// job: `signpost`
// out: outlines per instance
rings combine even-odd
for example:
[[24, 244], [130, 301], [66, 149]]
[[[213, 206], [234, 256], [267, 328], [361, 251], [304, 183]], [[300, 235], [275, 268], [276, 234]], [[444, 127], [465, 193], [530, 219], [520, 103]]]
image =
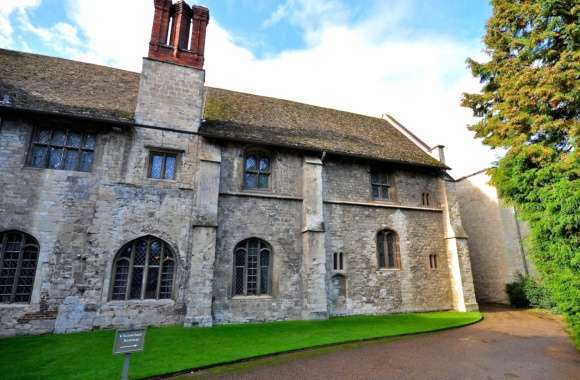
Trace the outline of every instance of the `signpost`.
[[114, 343], [113, 354], [124, 354], [124, 362], [122, 376], [121, 380], [128, 380], [129, 366], [131, 353], [143, 351], [144, 347], [145, 329], [131, 329], [127, 330], [117, 330]]

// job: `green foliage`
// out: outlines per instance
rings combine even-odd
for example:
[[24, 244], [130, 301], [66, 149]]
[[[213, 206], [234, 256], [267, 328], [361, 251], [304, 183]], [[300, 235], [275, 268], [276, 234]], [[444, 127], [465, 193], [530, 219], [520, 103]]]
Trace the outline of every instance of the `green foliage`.
[[531, 254], [546, 286], [552, 295], [559, 311], [566, 316], [576, 342], [580, 344], [580, 158], [578, 154], [580, 127], [580, 3], [576, 0], [492, 0], [493, 14], [488, 22], [485, 42], [490, 61], [483, 63], [467, 60], [473, 73], [483, 84], [480, 94], [464, 94], [462, 105], [471, 108], [480, 121], [469, 128], [490, 147], [507, 149], [507, 153], [490, 172], [493, 181], [504, 200], [515, 206], [521, 215], [531, 225]]
[[525, 278], [521, 277], [516, 281], [506, 284], [506, 291], [509, 297], [511, 305], [518, 308], [525, 308], [530, 306], [530, 302], [527, 297], [525, 293], [524, 286], [524, 279]]
[[[145, 352], [132, 354], [130, 378], [144, 378], [191, 369], [237, 361], [254, 357], [325, 345], [439, 330], [462, 326], [479, 321], [482, 317], [480, 313], [436, 312], [383, 316], [363, 316], [340, 318], [322, 321], [290, 321], [258, 324], [228, 325], [206, 328], [165, 327], [148, 329], [145, 339]], [[96, 331], [87, 333], [8, 338], [0, 340], [0, 373], [3, 380], [73, 379], [86, 380], [116, 379], [120, 377], [123, 360], [122, 355], [112, 355], [112, 348], [114, 337], [114, 331]]]
[[549, 310], [554, 309], [556, 305], [550, 292], [546, 287], [536, 281], [534, 278], [518, 274], [517, 280], [506, 285], [506, 289], [512, 306], [522, 308], [531, 306]]

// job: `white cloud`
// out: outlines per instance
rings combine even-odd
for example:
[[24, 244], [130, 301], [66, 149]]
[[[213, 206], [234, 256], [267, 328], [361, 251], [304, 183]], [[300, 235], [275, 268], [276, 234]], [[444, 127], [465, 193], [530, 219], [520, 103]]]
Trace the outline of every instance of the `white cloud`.
[[82, 43], [77, 34], [77, 29], [68, 23], [60, 22], [49, 28], [35, 26], [30, 20], [27, 13], [23, 10], [18, 11], [18, 17], [19, 25], [23, 32], [28, 32], [40, 38], [45, 45], [50, 47], [56, 51], [73, 52], [77, 51], [76, 48]]
[[67, 15], [75, 23], [86, 38], [84, 49], [73, 58], [95, 63], [107, 64], [112, 66], [135, 70], [140, 68], [140, 58], [146, 55], [150, 35], [153, 12], [153, 6], [151, 1], [143, 0], [139, 2], [135, 1], [103, 0], [96, 1], [92, 0], [67, 0]]
[[[414, 37], [398, 32], [403, 26], [401, 21], [408, 10], [403, 1], [391, 2], [389, 7], [384, 7], [379, 0], [372, 16], [355, 25], [348, 24], [338, 2], [331, 0], [290, 0], [287, 7], [273, 14], [269, 21], [271, 25], [286, 18], [303, 30], [308, 47], [298, 50], [286, 51], [274, 57], [258, 58], [249, 50], [234, 43], [237, 39], [212, 20], [208, 28], [206, 52], [207, 85], [288, 99], [375, 116], [388, 112], [431, 145], [442, 144], [447, 146], [446, 156], [456, 175], [462, 175], [488, 166], [495, 155], [473, 138], [465, 125], [473, 121], [469, 110], [459, 107], [461, 92], [477, 91], [480, 85], [472, 78], [464, 63], [467, 56], [480, 56], [480, 41], [460, 41], [448, 36], [425, 35]], [[141, 57], [146, 55], [150, 36], [153, 8], [149, 0], [134, 1], [106, 0], [67, 0], [67, 13], [72, 25], [59, 27], [67, 42], [70, 58], [137, 71], [141, 69]], [[76, 44], [75, 36], [82, 39], [82, 44]]]
[[14, 28], [11, 22], [11, 17], [14, 12], [19, 11], [23, 11], [30, 8], [34, 8], [39, 6], [42, 0], [0, 0], [0, 47], [6, 47], [8, 48], [13, 47], [13, 38]]

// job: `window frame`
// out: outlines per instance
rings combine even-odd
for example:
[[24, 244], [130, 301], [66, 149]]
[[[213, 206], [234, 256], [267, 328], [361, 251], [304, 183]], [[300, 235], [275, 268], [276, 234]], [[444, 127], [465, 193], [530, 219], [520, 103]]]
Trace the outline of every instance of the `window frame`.
[[438, 270], [439, 268], [438, 255], [436, 254], [430, 254], [429, 257], [429, 268], [432, 270]]
[[[148, 157], [147, 178], [151, 180], [158, 181], [176, 181], [179, 164], [180, 154], [182, 152], [171, 150], [152, 148], [148, 148], [149, 153]], [[152, 176], [153, 160], [154, 155], [162, 156], [163, 158], [161, 173], [162, 173], [162, 178], [156, 178]], [[172, 178], [165, 178], [166, 171], [167, 157], [173, 157], [175, 160], [175, 164]]]
[[[271, 297], [273, 292], [272, 290], [273, 264], [273, 250], [271, 245], [266, 241], [262, 239], [253, 237], [253, 238], [244, 239], [235, 245], [232, 256], [233, 260], [232, 287], [232, 297], [240, 297], [244, 298], [249, 297]], [[248, 293], [248, 273], [249, 259], [248, 261], [250, 244], [253, 241], [258, 242], [256, 272], [256, 293], [254, 294]], [[268, 277], [266, 285], [267, 289], [264, 291], [262, 288], [262, 268], [265, 267], [262, 263], [262, 253], [267, 251], [268, 255], [268, 261], [267, 270]], [[241, 267], [242, 271], [243, 290], [240, 295], [237, 289], [238, 271]], [[244, 251], [244, 266], [237, 265], [237, 253]]]
[[431, 194], [428, 192], [423, 192], [422, 195], [422, 205], [426, 207], [430, 207], [431, 205]]
[[[273, 169], [274, 161], [274, 156], [269, 150], [258, 148], [249, 148], [244, 151], [242, 166], [242, 189], [246, 191], [254, 191], [271, 192], [273, 188], [272, 184], [274, 168]], [[255, 171], [248, 171], [246, 164], [249, 157], [254, 156], [256, 157], [256, 167]], [[256, 187], [248, 187], [246, 181], [246, 175], [249, 173], [255, 175], [256, 181]], [[268, 159], [269, 165], [269, 171], [260, 171], [260, 161], [263, 159]], [[259, 187], [259, 180], [261, 175], [266, 175], [268, 179], [268, 187]]]
[[[21, 241], [18, 253], [17, 264], [11, 286], [10, 301], [6, 302], [0, 301], [0, 304], [31, 304], [38, 268], [38, 264], [40, 252], [40, 246], [37, 239], [30, 235], [24, 232], [16, 230], [0, 231], [0, 273], [1, 275], [5, 262], [5, 257], [8, 234], [16, 234], [20, 235]], [[24, 256], [24, 250], [29, 247], [34, 247], [36, 252], [36, 256], [34, 260], [34, 268], [23, 268], [26, 269], [32, 269], [33, 273], [28, 277], [32, 279], [32, 284], [30, 285], [30, 292], [23, 294], [29, 298], [25, 301], [16, 301], [17, 291], [20, 284], [20, 280], [22, 277], [23, 262], [25, 261]]]
[[[50, 124], [35, 124], [31, 132], [25, 163], [26, 168], [39, 169], [47, 169], [52, 170], [71, 171], [85, 173], [89, 173], [93, 172], [98, 144], [98, 134], [92, 130], [86, 130], [76, 127], [72, 127], [64, 125], [54, 125]], [[33, 154], [35, 146], [41, 146], [47, 149], [45, 154], [43, 166], [37, 166], [33, 165]], [[50, 164], [50, 157], [52, 148], [62, 149], [61, 162], [58, 168], [52, 168]], [[76, 165], [74, 169], [68, 169], [65, 167], [66, 163], [66, 153], [73, 150], [79, 153]], [[92, 153], [90, 167], [86, 170], [81, 170], [81, 162], [83, 153]], [[41, 130], [50, 130], [50, 135], [47, 143], [35, 142], [36, 138]], [[70, 133], [77, 133], [81, 136], [79, 147], [68, 146]], [[53, 144], [52, 141], [55, 131], [63, 131], [65, 135], [63, 145]], [[94, 146], [90, 148], [85, 147], [89, 135], [94, 137]]]
[[[388, 229], [382, 229], [376, 233], [376, 250], [377, 268], [380, 270], [402, 270], [400, 248], [400, 243], [399, 236], [394, 230]], [[394, 265], [392, 266], [389, 265], [389, 256], [388, 246], [389, 248], [388, 240], [388, 236], [392, 236], [394, 240], [392, 244], [393, 250], [393, 261]], [[383, 236], [383, 240], [382, 245], [383, 251], [381, 255], [381, 244], [379, 244], [381, 236]], [[383, 260], [380, 258], [383, 257]], [[384, 259], [384, 263], [382, 262]]]
[[[178, 262], [176, 253], [170, 245], [163, 240], [154, 236], [148, 235], [133, 240], [123, 245], [117, 252], [114, 257], [110, 277], [110, 287], [108, 300], [112, 302], [142, 301], [153, 300], [174, 300], [176, 283], [175, 285]], [[131, 298], [131, 291], [133, 279], [134, 264], [136, 248], [137, 244], [143, 241], [147, 242], [145, 254], [145, 262], [138, 266], [143, 268], [140, 294], [139, 298]], [[117, 270], [121, 261], [128, 261], [127, 277], [124, 298], [120, 299], [114, 298], [117, 278]], [[164, 264], [170, 261], [172, 262], [171, 284], [169, 297], [160, 298]], [[146, 290], [150, 267], [157, 267], [158, 269], [156, 289], [154, 298], [146, 298]], [[149, 260], [151, 244], [155, 241], [161, 243], [159, 265], [149, 265]], [[130, 258], [121, 257], [125, 250], [130, 247], [131, 249]], [[169, 253], [166, 257], [166, 248]]]
[[[377, 167], [371, 167], [370, 172], [370, 197], [373, 202], [382, 202], [393, 203], [397, 201], [396, 193], [395, 178], [394, 172], [393, 170]], [[374, 194], [374, 187], [378, 186], [379, 190], [379, 196], [377, 199]], [[387, 188], [388, 198], [385, 198], [382, 196], [384, 188]], [[379, 177], [379, 181], [375, 181], [375, 176]]]
[[337, 252], [333, 252], [333, 271], [338, 272], [343, 272], [344, 270], [344, 253], [341, 251]]

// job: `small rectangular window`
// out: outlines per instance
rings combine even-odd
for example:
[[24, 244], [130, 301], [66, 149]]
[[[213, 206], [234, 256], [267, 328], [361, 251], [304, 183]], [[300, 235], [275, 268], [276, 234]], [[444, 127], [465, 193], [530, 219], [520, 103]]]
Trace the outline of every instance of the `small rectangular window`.
[[32, 167], [74, 171], [90, 172], [92, 168], [96, 143], [96, 135], [89, 133], [84, 133], [68, 129], [48, 128], [37, 128], [34, 132], [28, 159], [28, 165]]
[[433, 255], [429, 255], [430, 269], [437, 269], [438, 267], [438, 259], [436, 254], [431, 254]]
[[431, 202], [430, 197], [430, 193], [424, 192], [426, 193], [422, 193], [422, 205], [425, 206], [430, 206]]
[[371, 178], [372, 198], [375, 200], [393, 200], [394, 196], [392, 182], [390, 173], [374, 170], [371, 173]]
[[177, 158], [177, 154], [173, 153], [159, 152], [155, 152], [150, 152], [149, 169], [148, 176], [149, 178], [167, 180], [175, 180]]

